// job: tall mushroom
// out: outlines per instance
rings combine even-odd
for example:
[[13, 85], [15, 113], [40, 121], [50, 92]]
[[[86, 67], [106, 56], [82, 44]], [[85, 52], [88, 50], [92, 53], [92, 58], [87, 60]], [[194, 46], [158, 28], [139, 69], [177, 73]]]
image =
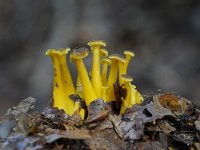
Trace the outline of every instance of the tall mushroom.
[[121, 56], [117, 54], [112, 54], [114, 55], [109, 56], [109, 60], [110, 58], [112, 62], [110, 69], [110, 71], [108, 79], [108, 83], [109, 89], [108, 88], [109, 92], [108, 91], [109, 95], [109, 99], [107, 100], [111, 101], [115, 101], [114, 89], [113, 85], [117, 80], [118, 73], [118, 69], [119, 65], [118, 67], [118, 62], [122, 60], [123, 59], [122, 56]]
[[91, 79], [92, 85], [98, 98], [101, 98], [102, 90], [101, 74], [100, 73], [100, 53], [102, 46], [106, 46], [106, 43], [103, 41], [92, 41], [87, 44], [91, 47], [92, 54], [93, 53], [92, 70]]
[[54, 68], [54, 78], [53, 97], [53, 107], [58, 107], [59, 109], [63, 109], [67, 114], [72, 115], [73, 115], [74, 111], [74, 102], [68, 96], [75, 93], [75, 89], [73, 83], [66, 61], [66, 54], [67, 56], [68, 52], [70, 49], [66, 48], [68, 49], [62, 49], [58, 50], [54, 49], [50, 49], [46, 51], [46, 55], [50, 56], [52, 59], [53, 64]]
[[85, 101], [87, 106], [93, 101], [97, 99], [96, 93], [95, 92], [93, 88], [89, 78], [88, 73], [82, 59], [86, 57], [87, 57], [88, 53], [89, 53], [87, 49], [85, 48], [79, 48], [79, 49], [72, 51], [71, 55], [70, 56], [71, 60], [75, 63], [80, 79], [82, 84], [82, 88]]
[[102, 67], [102, 75], [101, 73], [102, 86], [107, 86], [107, 75], [108, 65], [111, 65], [111, 60], [108, 58], [103, 58], [101, 59]]

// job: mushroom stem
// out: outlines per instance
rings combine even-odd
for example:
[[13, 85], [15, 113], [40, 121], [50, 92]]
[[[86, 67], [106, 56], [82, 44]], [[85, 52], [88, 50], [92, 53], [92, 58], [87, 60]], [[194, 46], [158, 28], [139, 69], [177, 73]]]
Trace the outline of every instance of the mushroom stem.
[[109, 95], [108, 102], [111, 101], [115, 101], [114, 89], [113, 85], [116, 81], [117, 79], [117, 75], [118, 69], [117, 60], [112, 59], [112, 63], [110, 69], [110, 73], [108, 79], [109, 93], [108, 91]]
[[50, 56], [52, 59], [53, 64], [54, 68], [54, 78], [53, 97], [53, 107], [58, 107], [59, 109], [63, 109], [67, 114], [72, 115], [74, 112], [74, 103], [68, 96], [75, 93], [75, 91], [70, 73], [66, 62], [66, 54], [68, 53], [69, 49], [66, 49], [58, 51], [54, 49], [51, 49], [46, 51], [46, 55]]
[[119, 73], [118, 78], [119, 76], [119, 82], [122, 87], [123, 82], [124, 83], [122, 79], [121, 80], [121, 76], [122, 74], [126, 74], [126, 73], [124, 69], [124, 67], [125, 63], [121, 61], [118, 62], [119, 69]]
[[104, 58], [101, 60], [102, 66], [102, 75], [101, 73], [102, 86], [107, 86], [107, 75], [108, 65], [112, 64], [111, 63], [111, 60], [108, 58]]
[[112, 101], [116, 99], [114, 92], [114, 89], [113, 85], [117, 80], [118, 67], [120, 70], [120, 74], [123, 73], [123, 63], [127, 62], [126, 61], [125, 58], [122, 57], [122, 56], [115, 54], [112, 55], [108, 57], [110, 58], [112, 62], [109, 76], [108, 81], [109, 91], [110, 99], [109, 97], [110, 101]]
[[110, 87], [106, 86], [103, 86], [102, 89], [102, 99], [105, 101], [103, 102], [108, 102], [108, 88]]
[[95, 92], [89, 79], [87, 71], [85, 66], [82, 60], [83, 59], [74, 59], [75, 65], [76, 63], [76, 67], [78, 71], [78, 72], [82, 85], [84, 98], [87, 106], [93, 101], [96, 99], [97, 99], [96, 93]]
[[78, 75], [77, 79], [76, 88], [76, 94], [77, 94], [82, 98], [83, 98], [82, 85], [79, 75]]
[[102, 90], [102, 84], [100, 70], [100, 57], [105, 56], [103, 55], [108, 55], [108, 52], [104, 49], [102, 49], [102, 47], [107, 45], [106, 44], [104, 41], [98, 40], [96, 41], [92, 41], [88, 42], [88, 44], [91, 48], [91, 50], [93, 54], [92, 71], [91, 78], [91, 82], [96, 94], [98, 98], [101, 98]]
[[85, 48], [80, 48], [78, 49], [77, 49], [73, 51], [72, 52], [70, 56], [71, 60], [75, 63], [80, 79], [82, 84], [82, 88], [85, 101], [87, 106], [90, 105], [91, 102], [97, 99], [96, 93], [95, 92], [93, 88], [89, 78], [88, 73], [82, 59], [86, 57], [88, 54], [88, 50]]
[[136, 86], [134, 85], [130, 85], [131, 87], [131, 92], [130, 90], [131, 93], [129, 105], [131, 108], [134, 104], [138, 103], [136, 101]]
[[102, 90], [101, 74], [100, 73], [100, 48], [99, 46], [95, 46], [93, 49], [93, 59], [92, 68], [91, 81], [94, 89], [97, 96], [97, 98], [101, 98]]
[[102, 76], [102, 84], [103, 86], [107, 85], [107, 72], [108, 64], [107, 63], [103, 63], [102, 68], [102, 73], [101, 78]]

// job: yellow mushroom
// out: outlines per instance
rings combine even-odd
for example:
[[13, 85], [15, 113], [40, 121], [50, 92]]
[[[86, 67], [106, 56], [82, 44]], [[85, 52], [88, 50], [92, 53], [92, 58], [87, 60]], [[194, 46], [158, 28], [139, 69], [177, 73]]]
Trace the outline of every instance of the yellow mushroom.
[[76, 69], [77, 67], [78, 72], [82, 85], [82, 89], [85, 101], [87, 106], [93, 101], [97, 99], [96, 93], [95, 92], [93, 88], [89, 78], [88, 73], [82, 59], [86, 57], [87, 57], [88, 53], [89, 53], [87, 49], [85, 48], [81, 48], [76, 50], [75, 50], [71, 53], [70, 57], [72, 61], [76, 64]]
[[108, 83], [109, 89], [108, 88], [109, 92], [107, 93], [109, 93], [109, 97], [108, 101], [115, 101], [114, 89], [113, 84], [117, 81], [118, 71], [118, 62], [121, 61], [121, 56], [117, 55], [119, 54], [114, 54], [110, 56], [109, 55], [109, 60], [110, 58], [112, 62], [109, 75], [108, 79]]
[[87, 44], [91, 47], [92, 54], [93, 53], [92, 70], [91, 79], [92, 85], [94, 89], [97, 96], [97, 98], [101, 98], [102, 90], [101, 74], [100, 73], [100, 54], [101, 48], [102, 46], [106, 46], [106, 43], [103, 41], [92, 41]]
[[102, 86], [106, 86], [107, 84], [107, 75], [108, 65], [111, 65], [111, 60], [108, 58], [103, 58], [101, 59], [102, 67], [102, 75], [101, 73]]
[[133, 105], [130, 105], [131, 95], [131, 83], [133, 80], [134, 79], [126, 74], [122, 74], [124, 75], [121, 75], [121, 78], [124, 82], [124, 88], [126, 89], [127, 93], [126, 94], [126, 98], [124, 99], [122, 99], [122, 103], [121, 107], [120, 114], [123, 114], [125, 112], [126, 108], [129, 108]]
[[127, 71], [128, 65], [132, 57], [134, 57], [134, 53], [131, 51], [126, 50], [124, 53], [126, 57], [126, 63], [124, 65], [124, 73], [128, 72]]
[[50, 56], [52, 58], [54, 69], [54, 78], [53, 97], [53, 107], [58, 107], [59, 109], [63, 109], [67, 114], [72, 115], [74, 112], [74, 102], [68, 96], [75, 93], [75, 91], [72, 79], [66, 62], [66, 55], [69, 53], [67, 52], [71, 49], [62, 49], [58, 50], [54, 49], [50, 49], [46, 51], [46, 55]]

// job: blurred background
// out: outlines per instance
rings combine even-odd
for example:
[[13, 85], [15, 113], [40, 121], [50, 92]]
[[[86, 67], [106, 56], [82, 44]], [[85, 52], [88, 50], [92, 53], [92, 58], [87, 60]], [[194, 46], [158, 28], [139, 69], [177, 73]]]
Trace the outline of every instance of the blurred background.
[[[199, 100], [200, 96], [200, 5], [200, 1], [196, 0], [170, 0], [166, 1], [154, 0], [128, 0], [124, 1], [106, 0], [61, 0], [57, 1], [53, 0], [31, 1], [22, 0], [18, 1], [6, 0], [0, 2], [0, 100], [1, 104], [0, 108], [1, 116], [5, 113], [8, 108], [13, 106], [26, 97], [31, 96], [37, 99], [37, 107], [40, 111], [49, 103], [51, 96], [53, 77], [53, 72], [51, 59], [44, 54], [47, 48], [55, 48], [68, 47], [73, 48], [85, 46], [88, 41], [98, 39], [105, 40], [108, 45], [108, 49], [110, 53], [119, 53], [123, 54], [123, 50], [133, 50], [136, 55], [129, 66], [128, 73], [133, 76], [134, 82], [141, 93], [147, 95], [154, 95], [159, 89], [165, 92], [176, 92], [182, 96], [200, 104]], [[67, 62], [73, 75], [76, 78], [76, 70], [74, 64]], [[91, 58], [88, 57], [85, 61], [89, 72], [91, 68]]]

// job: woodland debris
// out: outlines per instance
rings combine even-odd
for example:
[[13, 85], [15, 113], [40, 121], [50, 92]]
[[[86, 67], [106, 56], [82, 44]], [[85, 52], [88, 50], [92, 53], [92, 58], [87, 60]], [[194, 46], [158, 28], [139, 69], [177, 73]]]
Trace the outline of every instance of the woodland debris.
[[[87, 106], [89, 111], [89, 118], [84, 121], [78, 113], [71, 116], [67, 115], [64, 110], [52, 107], [46, 107], [42, 113], [37, 113], [33, 111], [34, 105], [33, 101], [28, 98], [28, 104], [25, 99], [12, 109], [9, 109], [8, 113], [11, 118], [16, 121], [16, 125], [9, 137], [0, 139], [0, 146], [2, 150], [27, 149], [31, 150], [50, 149], [109, 149], [107, 150], [124, 149], [198, 149], [200, 146], [199, 132], [200, 128], [200, 112], [199, 108], [186, 99], [177, 96], [170, 93], [158, 94], [148, 99], [144, 100], [142, 104], [136, 104], [126, 110], [124, 114], [120, 115], [113, 111], [112, 103], [105, 103], [102, 99], [98, 99], [92, 102], [91, 105]], [[22, 129], [15, 130], [19, 125]], [[101, 112], [107, 112], [104, 114]]]

